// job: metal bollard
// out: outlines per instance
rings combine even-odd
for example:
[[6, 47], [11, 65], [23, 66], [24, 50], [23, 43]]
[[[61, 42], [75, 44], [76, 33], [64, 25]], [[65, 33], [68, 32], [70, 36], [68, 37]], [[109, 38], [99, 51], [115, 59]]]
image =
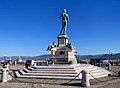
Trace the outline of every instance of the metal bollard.
[[14, 65], [18, 64], [16, 63], [18, 62], [14, 61]]
[[2, 82], [7, 82], [7, 68], [3, 68], [5, 69], [2, 69]]
[[118, 73], [118, 77], [120, 77], [120, 70]]
[[51, 64], [54, 65], [54, 62]]
[[87, 87], [91, 86], [90, 85], [89, 78], [89, 72], [86, 70], [82, 70], [82, 81], [81, 79], [82, 86]]
[[34, 66], [36, 66], [36, 63], [34, 63]]
[[108, 63], [108, 70], [111, 70], [111, 63]]

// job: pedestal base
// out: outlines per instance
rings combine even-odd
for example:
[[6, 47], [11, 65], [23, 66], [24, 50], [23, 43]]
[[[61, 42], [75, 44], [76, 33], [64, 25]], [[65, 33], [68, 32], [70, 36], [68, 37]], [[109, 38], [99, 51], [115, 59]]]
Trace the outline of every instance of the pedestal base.
[[58, 43], [57, 47], [53, 47], [51, 50], [51, 57], [50, 55], [49, 60], [52, 62], [50, 63], [59, 64], [77, 64], [77, 61], [74, 54], [75, 52], [75, 50], [70, 42], [68, 43], [69, 40], [67, 35], [59, 35], [58, 38]]
[[50, 58], [51, 63], [58, 64], [77, 64], [77, 62], [76, 58]]
[[66, 58], [56, 58], [55, 64], [68, 64], [68, 59]]

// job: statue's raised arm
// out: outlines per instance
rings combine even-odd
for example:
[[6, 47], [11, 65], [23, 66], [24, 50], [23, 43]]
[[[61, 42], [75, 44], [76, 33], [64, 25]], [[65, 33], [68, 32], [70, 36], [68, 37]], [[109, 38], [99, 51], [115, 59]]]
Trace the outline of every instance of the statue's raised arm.
[[66, 29], [69, 23], [69, 18], [68, 14], [67, 14], [65, 9], [63, 9], [63, 12], [60, 16], [60, 17], [62, 20], [62, 28], [60, 32], [60, 34], [66, 35]]

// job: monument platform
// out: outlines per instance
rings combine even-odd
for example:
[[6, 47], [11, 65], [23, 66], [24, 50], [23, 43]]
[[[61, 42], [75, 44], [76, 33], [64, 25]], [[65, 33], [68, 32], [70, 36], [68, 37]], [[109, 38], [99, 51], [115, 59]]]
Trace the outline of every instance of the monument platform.
[[[74, 79], [74, 81], [78, 81], [78, 80], [80, 81], [82, 77], [82, 74], [81, 73], [80, 73], [83, 69], [88, 70], [90, 74], [89, 73], [90, 79], [98, 78], [103, 77], [104, 77], [108, 76], [110, 73], [111, 75], [111, 73], [103, 68], [102, 68], [88, 64], [79, 64], [75, 65], [59, 65], [51, 66], [53, 65], [49, 66], [35, 66], [27, 68], [22, 69], [18, 71], [15, 71], [15, 74], [17, 78], [32, 79], [30, 78], [35, 79], [44, 79], [59, 80], [70, 80]], [[79, 73], [81, 74], [79, 75], [78, 75]]]
[[53, 61], [55, 64], [77, 64], [77, 61], [74, 55], [75, 50], [69, 41], [68, 37], [69, 36], [65, 35], [61, 34], [63, 35], [58, 35], [57, 39], [58, 37], [58, 45], [57, 46], [52, 48], [51, 50], [51, 54], [49, 58], [49, 60]]

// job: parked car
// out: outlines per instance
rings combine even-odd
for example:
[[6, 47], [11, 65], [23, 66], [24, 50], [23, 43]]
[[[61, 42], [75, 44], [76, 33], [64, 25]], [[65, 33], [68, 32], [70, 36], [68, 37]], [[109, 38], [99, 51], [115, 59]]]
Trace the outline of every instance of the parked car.
[[97, 66], [101, 67], [102, 66], [107, 66], [109, 62], [108, 60], [104, 59], [105, 60], [100, 60], [99, 64], [98, 62], [97, 65]]
[[90, 59], [90, 64], [97, 66], [107, 66], [109, 62], [107, 59]]

